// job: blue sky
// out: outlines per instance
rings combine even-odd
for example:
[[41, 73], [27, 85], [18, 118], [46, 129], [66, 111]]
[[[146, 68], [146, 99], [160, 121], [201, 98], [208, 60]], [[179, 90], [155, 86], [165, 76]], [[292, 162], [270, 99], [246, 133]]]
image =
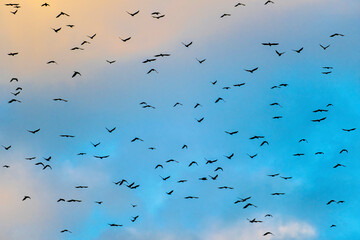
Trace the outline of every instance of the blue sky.
[[[236, 2], [204, 1], [112, 1], [108, 3], [80, 1], [49, 2], [51, 7], [41, 7], [42, 1], [31, 2], [19, 1], [21, 7], [15, 15], [10, 13], [14, 8], [0, 6], [0, 21], [6, 23], [0, 31], [1, 54], [0, 109], [0, 145], [13, 146], [8, 151], [0, 148], [1, 164], [11, 167], [1, 169], [0, 226], [0, 239], [79, 239], [102, 240], [112, 239], [211, 240], [244, 239], [355, 239], [360, 233], [358, 226], [360, 188], [358, 172], [360, 100], [359, 69], [359, 48], [360, 32], [358, 26], [360, 5], [359, 1], [292, 1], [278, 0], [264, 7], [264, 1], [243, 1], [247, 6], [234, 8]], [[141, 185], [135, 191], [112, 183], [122, 178]], [[42, 171], [35, 163], [51, 155], [51, 169]], [[244, 203], [234, 204], [237, 199], [248, 197], [257, 208], [243, 209]], [[141, 62], [159, 53], [168, 53], [172, 55], [146, 64]], [[22, 103], [8, 103], [17, 86], [24, 88], [17, 97]], [[81, 199], [82, 203], [57, 203], [58, 198]], [[84, 39], [90, 42], [82, 51], [70, 51], [71, 47], [79, 46]], [[249, 140], [254, 135], [264, 136], [270, 144], [260, 147], [262, 140]], [[156, 21], [150, 14], [156, 10], [166, 16]], [[322, 66], [333, 66], [332, 73], [324, 76]], [[262, 42], [278, 42], [280, 46], [270, 47], [261, 45]], [[330, 199], [345, 200], [343, 204], [326, 204]], [[139, 103], [144, 101], [156, 108], [143, 109]], [[71, 17], [54, 18], [61, 11], [68, 13]], [[123, 228], [109, 227], [109, 223], [124, 224]], [[95, 159], [93, 155], [111, 155], [106, 159]], [[263, 223], [249, 223], [247, 219], [262, 219]], [[71, 134], [76, 138], [60, 138], [59, 134]], [[206, 165], [206, 159], [219, 159], [216, 163]], [[312, 113], [318, 108], [330, 110], [325, 113]], [[188, 195], [199, 196], [197, 200], [184, 200]], [[293, 179], [267, 176], [276, 173]], [[59, 97], [67, 99], [67, 103], [51, 100]], [[7, 53], [19, 51], [19, 55], [10, 58]], [[81, 76], [70, 78], [75, 70], [81, 72]], [[344, 37], [328, 37], [334, 33], [343, 33]], [[315, 123], [310, 120], [326, 117], [323, 122]], [[129, 36], [133, 38], [124, 44], [120, 39]], [[74, 189], [79, 185], [88, 185], [89, 189]], [[233, 190], [219, 190], [220, 186], [230, 186]], [[259, 67], [253, 74], [243, 70]], [[270, 88], [286, 82], [288, 87]], [[27, 132], [41, 127], [37, 135]], [[284, 192], [285, 196], [271, 196], [275, 192]], [[280, 57], [276, 56], [275, 49], [286, 54]], [[154, 67], [159, 73], [145, 74]], [[105, 128], [117, 127], [110, 135]], [[140, 10], [134, 18], [126, 14]], [[231, 17], [219, 18], [223, 13], [230, 13]], [[136, 136], [145, 141], [130, 142]], [[261, 236], [270, 230], [275, 236]], [[25, 195], [31, 196], [31, 200], [21, 201]], [[331, 46], [324, 51], [318, 44]], [[54, 60], [59, 64], [47, 65], [49, 60]], [[347, 167], [333, 168], [339, 162]], [[199, 166], [187, 167], [194, 160]], [[8, 82], [13, 77], [17, 77], [19, 82]], [[163, 164], [163, 169], [154, 169], [157, 164]], [[224, 172], [213, 172], [218, 167], [222, 167]], [[95, 33], [96, 37], [91, 40], [86, 36]], [[56, 34], [51, 28], [63, 28]], [[187, 49], [181, 43], [192, 42]], [[292, 51], [302, 47], [300, 55]], [[181, 179], [188, 179], [187, 183], [176, 183]], [[349, 153], [338, 154], [344, 147]], [[23, 158], [37, 156], [30, 162]], [[179, 163], [165, 163], [173, 158]], [[73, 233], [59, 233], [67, 228]], [[267, 213], [273, 214], [273, 218], [264, 218]], [[358, 128], [350, 133], [343, 129]], [[239, 131], [231, 136], [224, 132]], [[95, 149], [90, 142], [101, 144]], [[202, 65], [196, 59], [207, 59]], [[181, 102], [183, 106], [172, 107], [177, 102]], [[214, 103], [219, 96], [224, 102]], [[282, 106], [269, 106], [276, 101]], [[86, 152], [86, 156], [78, 156], [78, 152]], [[164, 182], [160, 177], [172, 176]], [[208, 181], [199, 181], [200, 177], [207, 177]], [[105, 60], [117, 60], [113, 65]], [[232, 86], [239, 83], [246, 83], [240, 87]], [[208, 177], [217, 175], [215, 182]], [[134, 223], [129, 220], [140, 215]], [[196, 102], [203, 106], [194, 109]], [[284, 116], [274, 121], [273, 116]], [[294, 153], [305, 153], [295, 158]], [[75, 24], [72, 30], [66, 24]], [[180, 149], [185, 143], [189, 149]], [[165, 193], [174, 190], [170, 197]], [[314, 155], [321, 150], [324, 155]], [[93, 202], [103, 201], [102, 206]], [[233, 153], [232, 160], [226, 157]], [[248, 155], [258, 155], [252, 159]], [[304, 138], [308, 141], [299, 143]]]

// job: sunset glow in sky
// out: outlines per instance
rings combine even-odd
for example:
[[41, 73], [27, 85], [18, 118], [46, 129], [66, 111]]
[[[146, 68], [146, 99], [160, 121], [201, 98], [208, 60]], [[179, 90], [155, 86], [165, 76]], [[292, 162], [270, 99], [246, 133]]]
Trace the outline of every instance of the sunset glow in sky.
[[[240, 0], [244, 5], [234, 6], [239, 2], [216, 0], [122, 0], [92, 1], [49, 0], [44, 7], [45, 0], [21, 1], [0, 4], [0, 146], [0, 240], [47, 240], [51, 239], [84, 240], [224, 240], [267, 239], [276, 240], [355, 239], [359, 236], [360, 156], [360, 45], [360, 0], [276, 0], [265, 5], [265, 0]], [[113, 183], [123, 179], [129, 181], [120, 186]], [[252, 197], [245, 202], [234, 204], [237, 200]], [[133, 189], [125, 186], [134, 183], [139, 188]], [[4, 5], [17, 2], [20, 7]], [[52, 166], [44, 170], [40, 163]], [[82, 202], [66, 202], [73, 198]], [[261, 44], [279, 43], [270, 47]], [[153, 57], [162, 53], [171, 56]], [[330, 37], [334, 32], [344, 35]], [[265, 137], [251, 140], [254, 135]], [[144, 64], [145, 59], [157, 59]], [[192, 195], [199, 199], [184, 199]], [[107, 129], [117, 127], [111, 134]], [[250, 223], [255, 218], [261, 223]], [[322, 112], [312, 112], [318, 109], [327, 110]], [[256, 205], [244, 208], [247, 203]], [[109, 156], [102, 159], [93, 156]], [[208, 164], [206, 160], [218, 160]], [[233, 189], [218, 189], [225, 186]], [[59, 98], [67, 101], [53, 101]], [[278, 196], [272, 193], [286, 193]], [[152, 17], [166, 15], [158, 19]], [[326, 118], [319, 122], [311, 121]]]

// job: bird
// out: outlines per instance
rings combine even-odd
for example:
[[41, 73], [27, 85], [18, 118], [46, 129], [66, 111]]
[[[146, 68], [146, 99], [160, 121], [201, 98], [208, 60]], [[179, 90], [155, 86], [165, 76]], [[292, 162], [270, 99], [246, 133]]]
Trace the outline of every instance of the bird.
[[69, 138], [74, 138], [76, 136], [70, 135], [60, 135], [60, 137]]
[[199, 199], [199, 197], [195, 196], [187, 196], [183, 198], [187, 199]]
[[215, 85], [217, 82], [217, 80], [213, 81], [215, 82], [211, 82], [212, 85]]
[[247, 6], [245, 4], [238, 2], [240, 3], [238, 3], [233, 7], [243, 6]]
[[52, 100], [55, 101], [59, 101], [63, 102], [67, 102], [69, 101], [61, 98], [56, 98]]
[[277, 173], [275, 174], [271, 174], [267, 176], [274, 177], [279, 176], [281, 174]]
[[45, 2], [45, 3], [42, 4], [41, 7], [47, 7], [51, 5], [49, 4]]
[[158, 60], [156, 59], [152, 59], [154, 58], [150, 59], [147, 59], [142, 62], [143, 63], [147, 63], [152, 62]]
[[245, 83], [240, 83], [238, 84], [234, 84], [233, 86], [235, 87], [239, 87], [245, 85]]
[[139, 13], [141, 11], [139, 10], [135, 11], [137, 12], [131, 13], [127, 11], [126, 12], [133, 17]]
[[14, 81], [18, 82], [18, 78], [11, 78], [10, 83]]
[[44, 160], [49, 161], [51, 160], [52, 156], [47, 157], [49, 158], [44, 158]]
[[285, 177], [279, 176], [285, 180], [288, 180], [293, 178], [291, 177]]
[[280, 44], [278, 43], [273, 43], [267, 42], [269, 43], [262, 43], [262, 45], [271, 47], [272, 46], [276, 46]]
[[61, 230], [60, 233], [66, 233], [64, 232], [73, 233], [67, 229], [63, 229], [65, 230]]
[[85, 40], [81, 43], [81, 46], [87, 44], [91, 44], [91, 43]]
[[194, 118], [196, 119], [195, 120], [199, 123], [201, 123], [204, 119], [204, 117], [203, 117], [199, 119]]
[[324, 46], [321, 44], [319, 44], [322, 49], [325, 50], [330, 46], [330, 44], [326, 46]]
[[262, 146], [266, 144], [268, 145], [270, 144], [266, 141], [264, 141], [259, 145]]
[[214, 170], [215, 172], [220, 170], [223, 171], [223, 168], [219, 167], [218, 167]]
[[170, 190], [172, 191], [166, 192], [167, 195], [171, 195], [174, 191], [175, 190]]
[[90, 36], [87, 36], [88, 38], [93, 39], [94, 39], [94, 38], [97, 34], [96, 33]]
[[137, 137], [136, 137], [132, 139], [131, 142], [140, 141], [145, 141]]
[[136, 216], [131, 219], [132, 222], [135, 222], [139, 216], [139, 215]]
[[164, 182], [165, 181], [168, 180], [171, 176], [164, 177], [160, 176]]
[[343, 167], [347, 167], [346, 166], [338, 163], [339, 164], [336, 164], [333, 168]]
[[166, 57], [171, 56], [171, 54], [163, 53], [159, 53], [161, 54], [154, 55], [154, 57]]
[[226, 14], [223, 14], [219, 17], [221, 18], [226, 17], [230, 17], [232, 15], [230, 14], [224, 13]]
[[196, 58], [197, 61], [201, 64], [207, 60], [205, 59], [200, 60]]
[[245, 209], [251, 206], [256, 208], [258, 207], [250, 203], [247, 204], [242, 208]]
[[243, 69], [247, 72], [254, 73], [257, 69], [258, 71], [258, 67], [251, 69]]
[[325, 120], [326, 118], [327, 117], [323, 117], [323, 118], [311, 120], [313, 122], [320, 122]]
[[64, 12], [61, 12], [55, 17], [58, 18], [61, 16], [65, 16], [69, 17], [70, 15]]
[[344, 152], [348, 153], [348, 150], [347, 149], [343, 149], [339, 152], [340, 154]]
[[277, 196], [284, 195], [286, 194], [284, 193], [272, 193], [271, 195]]
[[58, 33], [62, 28], [61, 27], [56, 29], [54, 28], [51, 29], [56, 33]]
[[78, 75], [81, 76], [81, 73], [77, 71], [74, 71], [73, 76], [72, 74], [72, 78], [73, 78]]
[[302, 46], [301, 48], [297, 50], [292, 50], [298, 53], [302, 53], [301, 52], [304, 48]]
[[216, 99], [215, 102], [216, 103], [218, 103], [220, 101], [226, 101], [222, 98], [220, 97]]
[[210, 164], [214, 163], [218, 161], [218, 159], [213, 160], [209, 160], [205, 158], [206, 162], [207, 160], [206, 164]]
[[12, 52], [7, 54], [10, 56], [15, 56], [19, 54], [18, 52]]
[[39, 128], [35, 130], [26, 130], [29, 132], [33, 134], [35, 134], [40, 131], [40, 128]]
[[163, 165], [159, 164], [157, 165], [156, 165], [155, 169], [159, 168], [159, 167], [163, 168]]
[[264, 236], [271, 235], [275, 235], [271, 232], [267, 232], [262, 235]]
[[299, 143], [304, 142], [309, 142], [305, 139], [301, 139], [298, 141]]
[[293, 154], [293, 156], [304, 156], [306, 154], [302, 153], [297, 153]]
[[350, 129], [341, 129], [344, 131], [349, 132], [357, 130], [355, 129], [357, 128], [352, 128]]
[[119, 39], [120, 39], [124, 42], [126, 42], [130, 40], [131, 38], [132, 37], [128, 37], [124, 39], [123, 39], [119, 37]]
[[247, 154], [251, 159], [257, 156], [257, 154], [251, 155]]
[[268, 0], [263, 4], [266, 5], [270, 3], [274, 4], [274, 2], [270, 0]]
[[113, 61], [107, 60], [106, 61], [107, 63], [112, 64], [116, 62], [116, 60], [111, 60]]
[[51, 60], [46, 63], [48, 64], [57, 64], [57, 62], [53, 60]]
[[2, 145], [2, 146], [5, 150], [9, 150], [12, 146], [10, 145], [6, 147], [7, 146]]
[[108, 226], [115, 227], [119, 227], [124, 226], [120, 224], [116, 224], [112, 223], [107, 225], [110, 225]]
[[146, 73], [149, 74], [152, 72], [156, 72], [157, 73], [159, 72], [155, 69], [153, 68], [151, 69]]
[[195, 161], [193, 161], [187, 166], [190, 167], [195, 164], [197, 165], [199, 164]]
[[214, 175], [216, 176], [210, 176], [209, 174], [209, 176], [212, 180], [216, 180], [218, 176], [218, 174]]
[[251, 220], [250, 219], [246, 219], [251, 223], [260, 223], [264, 221], [261, 221], [256, 220], [256, 218], [255, 218]]
[[275, 51], [279, 57], [286, 53], [287, 52], [278, 52], [276, 49]]
[[101, 156], [94, 155], [94, 157], [100, 159], [104, 159], [109, 157], [109, 155]]
[[49, 165], [45, 165], [42, 170], [46, 170], [44, 169], [49, 168], [52, 170], [52, 167]]
[[344, 35], [339, 33], [335, 33], [331, 35], [330, 36], [330, 37], [334, 37], [339, 36], [344, 37]]
[[28, 200], [26, 199], [31, 199], [31, 197], [29, 196], [24, 196], [22, 200], [23, 201]]
[[255, 136], [248, 138], [251, 140], [257, 139], [261, 139], [265, 137], [263, 136], [259, 136], [255, 135]]
[[192, 41], [186, 44], [182, 42], [182, 43], [186, 48], [190, 47], [193, 43]]
[[111, 133], [114, 131], [115, 131], [116, 127], [115, 127], [111, 129], [107, 129], [109, 128], [105, 127], [108, 132]]
[[232, 154], [228, 156], [224, 155], [226, 158], [231, 159], [234, 155], [234, 153], [232, 153]]
[[100, 145], [102, 143], [100, 142], [99, 142], [95, 144], [93, 142], [89, 142], [94, 146], [92, 147], [96, 147]]
[[159, 19], [165, 17], [164, 13], [163, 15], [153, 16], [152, 17], [156, 19]]

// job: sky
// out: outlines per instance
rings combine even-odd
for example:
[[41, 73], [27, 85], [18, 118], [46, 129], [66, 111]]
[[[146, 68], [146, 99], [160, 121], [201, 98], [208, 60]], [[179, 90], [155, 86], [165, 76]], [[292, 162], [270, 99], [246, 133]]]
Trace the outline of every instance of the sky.
[[[233, 7], [239, 2], [212, 0], [184, 1], [166, 0], [48, 1], [49, 7], [40, 6], [46, 1], [20, 1], [20, 8], [0, 5], [0, 146], [0, 166], [9, 166], [0, 168], [0, 238], [9, 240], [28, 239], [106, 240], [115, 239], [144, 240], [215, 240], [270, 239], [274, 240], [355, 239], [360, 233], [358, 217], [360, 192], [359, 162], [360, 76], [359, 40], [360, 2], [356, 0], [300, 0], [277, 0], [265, 5], [263, 0], [241, 1], [245, 6]], [[123, 179], [140, 185], [136, 190], [114, 184]], [[80, 203], [56, 202], [60, 199], [81, 199]], [[166, 15], [159, 19], [152, 18], [153, 11]], [[53, 168], [42, 170], [38, 162], [48, 164]], [[234, 204], [238, 199], [252, 197], [244, 203]], [[261, 44], [269, 42], [280, 44], [270, 47]], [[169, 53], [168, 57], [153, 57], [161, 53]], [[265, 136], [261, 139], [249, 140], [252, 136]], [[250, 202], [257, 207], [242, 208]], [[61, 11], [69, 15], [55, 18]], [[154, 107], [143, 108], [142, 101]], [[262, 223], [249, 223], [254, 217]], [[244, 70], [258, 68], [253, 74]], [[131, 142], [136, 136], [144, 141]], [[345, 36], [329, 37], [337, 32]], [[157, 59], [149, 63], [141, 63], [147, 59]], [[119, 224], [123, 226], [113, 228], [108, 224]], [[62, 134], [76, 136], [63, 139]], [[73, 78], [74, 70], [82, 73]], [[27, 130], [39, 129], [34, 135]], [[63, 97], [67, 102], [53, 101]], [[111, 134], [105, 130], [117, 127]], [[13, 98], [22, 102], [8, 103]], [[225, 185], [234, 189], [218, 189]], [[331, 200], [345, 202], [327, 204]], [[285, 53], [279, 57], [274, 50]], [[23, 88], [15, 97], [17, 87]], [[314, 113], [318, 108], [328, 111]], [[327, 117], [321, 122], [310, 121]], [[96, 148], [90, 143], [101, 142]], [[84, 50], [69, 50], [79, 46]], [[103, 160], [93, 156], [108, 156]], [[277, 197], [271, 193], [286, 193]], [[194, 195], [199, 199], [184, 199]], [[238, 133], [229, 136], [225, 131]], [[17, 56], [8, 56], [13, 52], [18, 52]], [[324, 51], [319, 44], [329, 47]], [[46, 64], [53, 59], [57, 64]], [[207, 160], [218, 160], [210, 165]], [[346, 166], [333, 168], [338, 163]], [[224, 171], [213, 171], [220, 166]], [[260, 146], [265, 139], [269, 144]], [[33, 160], [24, 160], [29, 157], [37, 157]], [[23, 201], [24, 195], [32, 198]], [[164, 167], [154, 169], [159, 163]], [[268, 231], [274, 235], [263, 236]], [[220, 96], [224, 101], [215, 102]], [[151, 69], [158, 71], [146, 74]], [[326, 71], [325, 66], [334, 67]], [[53, 29], [61, 28], [56, 34]], [[294, 51], [303, 48], [299, 54]], [[82, 189], [75, 186], [89, 186]], [[239, 87], [233, 85], [246, 83]]]

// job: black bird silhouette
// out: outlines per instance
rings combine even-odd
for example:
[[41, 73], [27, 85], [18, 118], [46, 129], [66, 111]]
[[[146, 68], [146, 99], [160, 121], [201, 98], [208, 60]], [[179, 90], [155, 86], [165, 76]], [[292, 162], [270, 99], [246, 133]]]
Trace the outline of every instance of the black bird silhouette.
[[258, 67], [257, 67], [253, 69], [243, 69], [247, 72], [254, 73], [257, 69], [258, 71]]
[[335, 33], [329, 36], [332, 37], [339, 36], [344, 37], [344, 35], [339, 33]]
[[64, 12], [61, 12], [55, 17], [58, 18], [61, 16], [65, 16], [69, 17], [70, 15]]
[[356, 128], [353, 128], [349, 129], [342, 129], [343, 131], [350, 132], [356, 130]]
[[216, 180], [218, 176], [218, 174], [214, 176], [214, 177], [209, 175], [209, 176], [212, 180]]
[[42, 4], [41, 7], [46, 7], [51, 6], [49, 4], [45, 2], [45, 3]]
[[258, 207], [250, 203], [249, 203], [247, 204], [242, 208], [245, 209], [249, 207], [252, 206], [256, 208]]
[[47, 64], [57, 64], [57, 62], [53, 60], [49, 61], [48, 60]]
[[114, 227], [119, 227], [124, 226], [120, 224], [116, 224], [112, 223], [113, 224], [108, 224], [109, 226]]
[[204, 117], [203, 117], [199, 119], [197, 119], [195, 118], [196, 121], [200, 123], [204, 120]]
[[183, 45], [188, 48], [190, 46], [194, 43], [191, 41], [190, 43], [186, 44], [182, 42]]
[[199, 164], [195, 161], [193, 161], [187, 166], [189, 167], [193, 165], [194, 164], [198, 165]]
[[236, 131], [230, 132], [226, 131], [224, 132], [230, 135], [233, 135], [238, 133], [238, 131]]
[[187, 196], [183, 198], [187, 199], [199, 199], [199, 197], [193, 196]]
[[10, 82], [16, 81], [17, 82], [18, 82], [18, 78], [11, 78]]
[[124, 42], [126, 42], [130, 40], [131, 38], [132, 37], [128, 37], [124, 39], [123, 39], [119, 37], [119, 39], [120, 39]]
[[31, 199], [31, 197], [29, 196], [23, 196], [25, 197], [21, 200], [24, 201], [28, 199]]
[[21, 103], [21, 101], [16, 99], [10, 99], [12, 100], [8, 101], [8, 103], [18, 102]]
[[220, 97], [214, 101], [216, 102], [214, 103], [218, 103], [221, 99], [221, 101], [226, 101], [222, 98]]
[[251, 159], [257, 156], [257, 154], [251, 155], [247, 154]]
[[267, 42], [269, 43], [262, 43], [262, 45], [272, 47], [270, 46], [275, 46], [280, 44], [278, 43], [273, 43]]
[[259, 136], [255, 135], [255, 136], [248, 138], [251, 140], [264, 138], [264, 136]]
[[139, 13], [139, 10], [135, 11], [137, 12], [131, 13], [127, 11], [126, 12], [133, 17]]
[[266, 5], [270, 3], [274, 4], [274, 2], [270, 0], [267, 1], [263, 4]]
[[69, 101], [61, 98], [56, 98], [54, 99], [52, 100], [54, 101], [58, 101], [67, 102]]
[[262, 235], [264, 236], [271, 235], [275, 235], [274, 234], [270, 232], [267, 232]]
[[328, 110], [324, 109], [318, 109], [313, 111], [314, 113], [321, 112], [328, 112]]
[[167, 195], [171, 195], [174, 191], [175, 190], [170, 190], [172, 191], [166, 192]]
[[40, 127], [39, 129], [33, 130], [26, 130], [29, 132], [33, 134], [35, 134], [40, 131]]
[[157, 60], [155, 59], [147, 59], [141, 63], [147, 63], [152, 62]]
[[293, 154], [293, 156], [304, 156], [306, 154], [302, 153], [295, 153], [297, 154]]
[[12, 52], [7, 55], [11, 56], [15, 56], [18, 55], [18, 52]]
[[234, 155], [234, 153], [232, 153], [232, 154], [228, 156], [224, 155], [226, 158], [231, 159]]
[[111, 60], [113, 61], [106, 60], [107, 63], [112, 64], [116, 62], [116, 60]]
[[86, 36], [89, 37], [90, 39], [94, 39], [94, 38], [96, 35], [96, 33], [91, 36]]
[[234, 7], [243, 6], [247, 6], [245, 4], [241, 3], [237, 3]]
[[101, 156], [94, 155], [95, 158], [104, 159], [109, 157], [109, 155]]
[[235, 84], [232, 86], [236, 87], [239, 87], [245, 85], [245, 83], [241, 83], [239, 84]]
[[90, 143], [95, 147], [96, 147], [102, 143], [100, 142], [99, 142], [95, 144], [91, 142]]
[[58, 33], [62, 28], [61, 27], [56, 29], [54, 28], [51, 29], [56, 33]]
[[343, 149], [339, 152], [340, 154], [344, 152], [348, 153], [348, 150], [347, 149]]
[[223, 171], [223, 168], [219, 167], [218, 167], [214, 170], [215, 172], [220, 170]]
[[154, 55], [154, 57], [166, 57], [172, 55], [170, 54], [166, 54], [162, 53], [160, 54]]
[[279, 57], [286, 53], [287, 52], [278, 52], [276, 49], [275, 51]]
[[274, 177], [279, 176], [281, 174], [277, 173], [275, 174], [271, 174], [267, 176]]
[[170, 175], [166, 177], [159, 176], [163, 179], [161, 180], [164, 180], [165, 181], [169, 179], [171, 176]]
[[156, 72], [157, 73], [159, 72], [155, 69], [153, 68], [151, 69], [146, 73], [149, 74], [152, 72]]
[[130, 141], [132, 142], [139, 141], [143, 141], [143, 140], [137, 137], [135, 137], [135, 138]]
[[52, 170], [52, 167], [49, 165], [45, 165], [42, 170], [46, 170], [44, 169], [49, 168]]
[[108, 132], [111, 133], [117, 128], [115, 127], [111, 129], [107, 129], [109, 128], [105, 127]]
[[196, 58], [197, 61], [201, 64], [207, 60], [205, 59], [200, 60]]
[[232, 15], [230, 14], [224, 13], [226, 14], [221, 15], [220, 18], [222, 18], [228, 16], [228, 17]]
[[341, 167], [345, 167], [347, 166], [337, 163], [339, 164], [336, 164], [333, 168]]
[[81, 73], [77, 71], [74, 71], [73, 76], [72, 74], [72, 78], [73, 78], [78, 75], [82, 76], [81, 75]]
[[246, 219], [251, 223], [260, 223], [264, 221], [261, 221], [256, 220], [256, 218], [255, 218], [251, 220], [250, 219]]
[[326, 119], [326, 117], [322, 118], [313, 120], [310, 121], [314, 122], [320, 122]]
[[76, 136], [70, 135], [60, 135], [60, 137], [69, 138], [74, 138]]
[[44, 158], [44, 160], [49, 161], [51, 160], [52, 156], [47, 157], [49, 158]]
[[322, 49], [325, 50], [330, 46], [330, 44], [326, 46], [324, 46], [321, 44], [319, 44]]
[[135, 222], [139, 216], [139, 215], [136, 216], [131, 219], [132, 222]]
[[66, 233], [64, 232], [73, 233], [67, 229], [63, 229], [65, 230], [61, 230], [60, 233]]
[[11, 145], [7, 146], [7, 147], [3, 145], [2, 146], [5, 150], [9, 150], [11, 147]]
[[163, 165], [159, 164], [154, 168], [156, 169], [160, 167], [163, 168]]
[[264, 141], [259, 145], [262, 146], [265, 144], [269, 145], [270, 144], [266, 141]]
[[302, 53], [301, 52], [304, 48], [303, 47], [297, 50], [292, 50], [298, 53]]

